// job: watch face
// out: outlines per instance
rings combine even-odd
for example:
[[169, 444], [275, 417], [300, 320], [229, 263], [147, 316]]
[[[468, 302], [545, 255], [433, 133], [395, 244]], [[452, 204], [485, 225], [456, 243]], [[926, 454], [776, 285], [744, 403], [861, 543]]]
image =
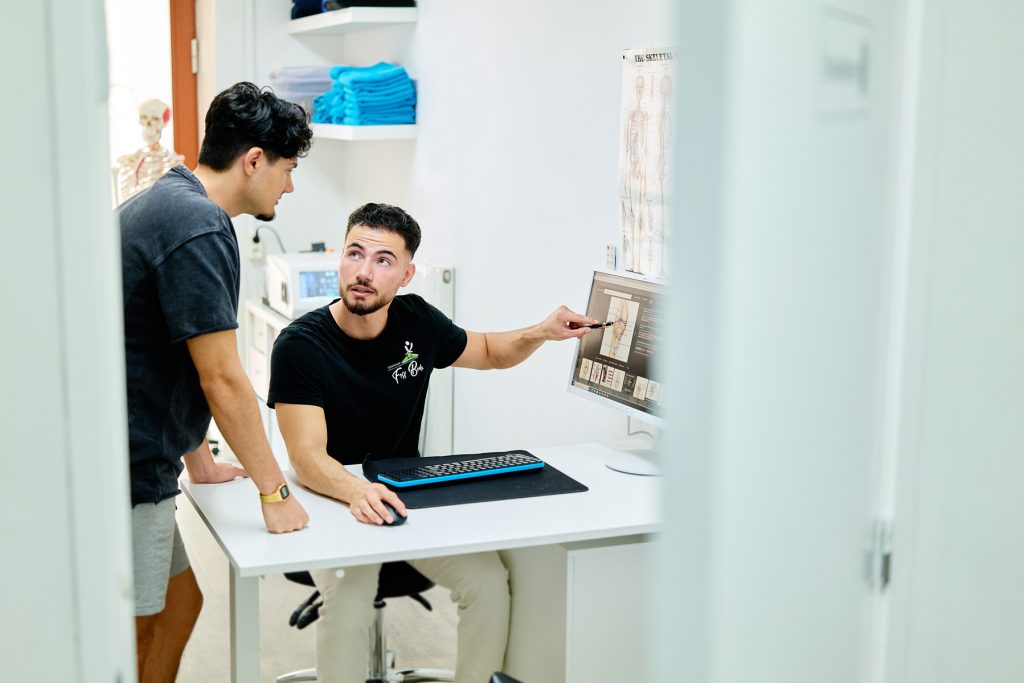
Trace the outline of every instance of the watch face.
[[279, 493], [282, 499], [283, 500], [288, 498], [290, 494], [287, 484], [283, 484], [279, 490]]

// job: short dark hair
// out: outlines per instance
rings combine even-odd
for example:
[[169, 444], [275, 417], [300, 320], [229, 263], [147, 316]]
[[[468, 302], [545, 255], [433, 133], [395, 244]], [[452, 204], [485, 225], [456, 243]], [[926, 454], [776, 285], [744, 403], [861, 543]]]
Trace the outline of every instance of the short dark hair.
[[403, 237], [408, 250], [413, 257], [420, 244], [421, 238], [421, 231], [417, 221], [402, 209], [393, 205], [372, 203], [368, 203], [358, 208], [349, 215], [346, 236], [352, 228], [358, 225], [397, 233]]
[[274, 163], [280, 158], [290, 159], [305, 156], [311, 145], [312, 133], [307, 122], [305, 112], [301, 106], [278, 98], [270, 88], [260, 88], [249, 82], [240, 82], [219, 93], [211, 103], [205, 119], [205, 135], [199, 155], [199, 163], [218, 171], [228, 170], [241, 154], [253, 147], [260, 147], [267, 154], [269, 162]]

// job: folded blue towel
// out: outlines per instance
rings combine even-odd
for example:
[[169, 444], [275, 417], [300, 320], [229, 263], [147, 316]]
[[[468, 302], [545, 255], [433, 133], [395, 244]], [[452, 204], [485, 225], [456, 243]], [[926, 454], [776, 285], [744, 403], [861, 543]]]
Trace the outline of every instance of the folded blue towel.
[[331, 78], [345, 86], [354, 88], [367, 87], [380, 87], [384, 85], [390, 85], [409, 80], [408, 74], [403, 67], [381, 62], [369, 67], [334, 67], [330, 72]]
[[330, 68], [329, 73], [332, 82], [331, 89], [314, 99], [314, 121], [319, 122], [328, 122], [347, 125], [378, 125], [415, 123], [416, 87], [403, 67], [383, 62], [371, 66], [361, 67], [338, 65]]
[[325, 110], [329, 108], [333, 102], [334, 98], [330, 98], [326, 93], [313, 98], [313, 105], [314, 111]]
[[394, 88], [403, 86], [412, 83], [406, 74], [401, 74], [385, 78], [378, 79], [371, 81], [363, 81], [352, 83], [346, 82], [343, 78], [336, 81], [344, 88], [356, 92], [365, 92], [369, 93], [388, 90]]
[[377, 117], [370, 119], [359, 119], [357, 120], [348, 118], [344, 121], [345, 125], [360, 126], [388, 125], [411, 125], [415, 123], [414, 119], [410, 117], [398, 116], [392, 117]]
[[373, 116], [378, 114], [385, 115], [404, 113], [413, 114], [416, 109], [411, 105], [403, 105], [384, 107], [377, 107], [368, 109], [356, 107], [348, 104], [342, 108], [346, 116], [357, 117]]
[[332, 115], [334, 109], [341, 109], [344, 104], [344, 93], [332, 89], [313, 99], [313, 106], [314, 112], [311, 120], [317, 123], [326, 123], [333, 122]]
[[345, 98], [356, 100], [362, 102], [380, 102], [395, 101], [415, 98], [415, 88], [411, 81], [402, 84], [384, 89], [369, 91], [355, 90], [346, 87], [343, 91]]
[[344, 104], [342, 108], [346, 115], [356, 116], [367, 115], [371, 115], [381, 113], [406, 112], [414, 109], [414, 104], [410, 102], [397, 103], [386, 105], [373, 106], [367, 107], [358, 105], [350, 101]]
[[415, 106], [416, 102], [414, 98], [407, 98], [396, 100], [377, 102], [363, 102], [352, 98], [348, 98], [339, 104], [344, 108], [356, 111], [367, 112], [392, 109], [402, 107]]
[[348, 125], [386, 125], [411, 124], [415, 122], [415, 113], [413, 109], [409, 107], [409, 111], [403, 113], [385, 114], [377, 114], [357, 116], [346, 116], [344, 122]]
[[350, 83], [369, 82], [383, 78], [390, 78], [400, 74], [399, 70], [404, 71], [402, 67], [384, 62], [380, 62], [371, 66], [361, 67], [346, 65], [337, 65], [329, 69], [328, 74], [331, 79], [338, 81], [346, 81]]
[[335, 82], [339, 75], [352, 67], [344, 65], [337, 65], [330, 68], [328, 74], [331, 80]]

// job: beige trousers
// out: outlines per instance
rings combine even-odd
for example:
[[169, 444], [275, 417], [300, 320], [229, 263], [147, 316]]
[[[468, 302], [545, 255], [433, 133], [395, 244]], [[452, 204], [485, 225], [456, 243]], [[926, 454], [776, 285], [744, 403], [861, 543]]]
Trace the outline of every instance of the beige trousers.
[[[486, 683], [494, 672], [501, 670], [508, 636], [510, 603], [508, 572], [495, 551], [463, 555], [414, 560], [408, 562], [430, 580], [450, 590], [452, 600], [458, 607], [456, 683]], [[367, 675], [370, 628], [375, 617], [373, 603], [376, 592], [380, 564], [311, 572], [323, 599], [318, 622], [317, 674], [319, 683], [363, 683]]]

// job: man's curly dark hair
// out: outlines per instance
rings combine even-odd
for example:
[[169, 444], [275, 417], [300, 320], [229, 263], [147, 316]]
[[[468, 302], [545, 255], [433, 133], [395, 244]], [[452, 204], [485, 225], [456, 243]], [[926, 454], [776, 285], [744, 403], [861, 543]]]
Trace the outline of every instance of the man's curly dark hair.
[[272, 164], [280, 158], [290, 159], [305, 156], [311, 145], [312, 134], [302, 106], [278, 98], [269, 87], [262, 89], [250, 82], [240, 82], [223, 91], [214, 98], [206, 115], [205, 134], [199, 156], [199, 163], [218, 171], [228, 170], [238, 157], [253, 147], [261, 148]]

